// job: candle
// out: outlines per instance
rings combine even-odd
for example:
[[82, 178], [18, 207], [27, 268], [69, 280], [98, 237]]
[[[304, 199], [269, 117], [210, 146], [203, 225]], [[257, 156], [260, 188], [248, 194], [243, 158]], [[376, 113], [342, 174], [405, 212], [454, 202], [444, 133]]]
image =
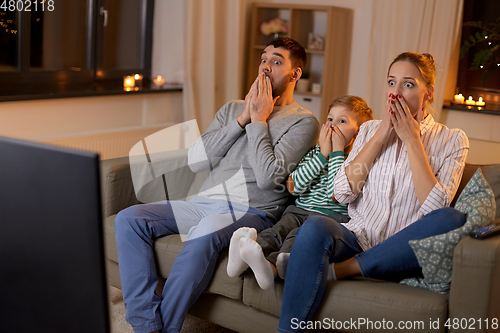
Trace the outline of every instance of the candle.
[[125, 76], [123, 80], [123, 87], [126, 88], [133, 88], [135, 85], [135, 80], [133, 76]]
[[158, 88], [160, 88], [164, 85], [165, 81], [165, 79], [160, 75], [158, 75], [158, 77], [157, 75], [153, 81], [154, 85]]
[[469, 96], [468, 100], [467, 100], [464, 102], [468, 105], [476, 105], [475, 101], [472, 99], [472, 96]]
[[457, 94], [459, 95], [454, 95], [454, 104], [463, 104], [464, 102], [464, 96], [461, 94]]
[[140, 74], [136, 74], [134, 75], [135, 83], [136, 88], [142, 88], [143, 77], [144, 76]]
[[475, 103], [477, 107], [478, 106], [484, 106], [485, 104], [485, 102], [484, 102], [482, 97], [479, 97], [479, 100]]

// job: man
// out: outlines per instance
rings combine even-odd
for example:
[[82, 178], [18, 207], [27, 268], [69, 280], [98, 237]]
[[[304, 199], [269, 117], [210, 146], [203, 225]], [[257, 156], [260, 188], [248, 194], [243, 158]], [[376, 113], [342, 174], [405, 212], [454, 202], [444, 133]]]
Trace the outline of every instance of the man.
[[[203, 185], [200, 193], [188, 202], [173, 201], [129, 207], [118, 214], [115, 221], [115, 227], [118, 255], [127, 320], [133, 327], [135, 332], [179, 332], [189, 308], [209, 284], [214, 272], [219, 253], [228, 246], [233, 232], [241, 227], [248, 226], [260, 231], [272, 226], [284, 210], [288, 195], [283, 184], [294, 167], [316, 140], [319, 126], [315, 116], [293, 101], [293, 91], [305, 65], [305, 50], [294, 40], [287, 38], [278, 38], [270, 43], [262, 52], [258, 75], [244, 101], [232, 101], [223, 106], [217, 113], [214, 120], [207, 130], [190, 148], [188, 154], [188, 163], [194, 173], [210, 170], [210, 175]], [[152, 246], [154, 239], [167, 235], [188, 232], [188, 240], [173, 265], [161, 297], [155, 294], [157, 276]]]

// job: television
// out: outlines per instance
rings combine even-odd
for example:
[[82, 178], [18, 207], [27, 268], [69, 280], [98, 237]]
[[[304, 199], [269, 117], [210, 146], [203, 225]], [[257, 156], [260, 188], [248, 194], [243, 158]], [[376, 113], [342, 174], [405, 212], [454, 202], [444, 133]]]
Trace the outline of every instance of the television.
[[14, 139], [0, 137], [0, 324], [0, 332], [109, 332], [107, 289], [105, 274], [102, 215], [99, 170], [99, 158], [97, 154]]

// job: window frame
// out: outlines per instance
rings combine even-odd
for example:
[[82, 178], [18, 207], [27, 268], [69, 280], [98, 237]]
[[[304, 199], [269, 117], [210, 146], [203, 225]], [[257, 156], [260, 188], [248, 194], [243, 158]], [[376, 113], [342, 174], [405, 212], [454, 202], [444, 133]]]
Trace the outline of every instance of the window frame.
[[122, 89], [123, 75], [139, 74], [143, 75], [143, 82], [147, 84], [151, 79], [152, 45], [154, 10], [154, 0], [140, 0], [142, 10], [140, 31], [141, 41], [139, 68], [135, 68], [116, 70], [111, 69], [98, 71], [98, 57], [102, 55], [102, 48], [99, 44], [102, 40], [102, 16], [98, 13], [105, 0], [86, 0], [86, 54], [85, 67], [78, 71], [66, 70], [52, 70], [30, 71], [30, 45], [31, 13], [23, 11], [17, 12], [18, 34], [17, 70], [0, 72], [0, 80], [2, 88], [0, 94], [0, 102], [3, 96], [10, 100], [34, 99], [28, 96], [46, 94], [43, 98], [60, 97], [66, 93], [74, 94], [80, 91], [88, 95], [94, 90], [101, 96], [106, 89], [113, 90], [112, 94], [116, 93], [115, 89]]
[[[472, 49], [463, 59], [459, 59], [457, 74], [457, 89], [461, 92], [465, 93], [467, 96], [472, 95], [480, 94], [480, 92], [488, 92], [499, 94], [500, 92], [500, 86], [498, 85], [500, 81], [492, 82], [488, 80], [485, 82], [486, 86], [481, 86], [480, 79], [483, 73], [478, 70], [470, 70], [470, 64]], [[484, 12], [477, 11], [473, 10], [477, 7], [480, 8], [482, 7], [480, 2], [474, 2], [474, 0], [465, 0], [461, 25], [460, 47], [467, 40], [472, 31], [479, 31], [472, 28], [462, 24], [469, 21], [485, 21]], [[490, 76], [498, 76], [500, 70], [497, 69], [494, 73], [490, 74]]]

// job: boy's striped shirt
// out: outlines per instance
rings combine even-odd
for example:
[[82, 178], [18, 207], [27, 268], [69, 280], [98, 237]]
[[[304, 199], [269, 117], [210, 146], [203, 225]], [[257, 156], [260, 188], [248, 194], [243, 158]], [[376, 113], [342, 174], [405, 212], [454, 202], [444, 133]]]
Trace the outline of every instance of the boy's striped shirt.
[[335, 175], [344, 161], [344, 151], [331, 152], [328, 162], [321, 152], [319, 144], [314, 147], [302, 158], [295, 170], [290, 175], [294, 182], [294, 188], [293, 195], [299, 196], [295, 202], [296, 206], [328, 215], [333, 214], [339, 214], [348, 215], [347, 205], [337, 203], [332, 200], [333, 190], [333, 183]]

